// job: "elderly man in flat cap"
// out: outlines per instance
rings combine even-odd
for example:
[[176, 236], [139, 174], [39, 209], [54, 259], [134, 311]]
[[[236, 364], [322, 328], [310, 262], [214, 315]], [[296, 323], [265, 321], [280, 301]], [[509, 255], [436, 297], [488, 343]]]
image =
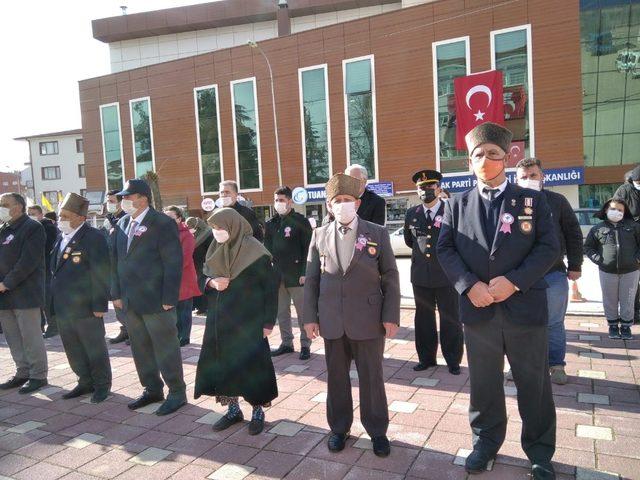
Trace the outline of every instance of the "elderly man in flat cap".
[[109, 273], [110, 257], [106, 238], [101, 232], [85, 223], [90, 202], [85, 198], [74, 193], [68, 193], [60, 206], [58, 227], [62, 233], [53, 248], [50, 263], [51, 279], [51, 310], [57, 321], [61, 338], [70, 367], [78, 377], [78, 385], [62, 397], [66, 399], [75, 398], [92, 392], [91, 403], [99, 403], [105, 400], [110, 392], [112, 377], [110, 364], [105, 337], [104, 316], [108, 310], [109, 294]]
[[445, 272], [460, 295], [460, 315], [464, 328], [470, 376], [470, 420], [473, 437], [473, 452], [467, 457], [465, 467], [469, 473], [480, 473], [496, 455], [506, 437], [507, 421], [503, 384], [504, 354], [508, 357], [517, 391], [518, 404], [522, 422], [522, 446], [532, 465], [532, 478], [537, 479], [555, 479], [551, 459], [555, 450], [556, 417], [549, 374], [547, 347], [547, 325], [548, 319], [545, 275], [557, 257], [560, 249], [545, 196], [539, 192], [509, 184], [505, 175], [512, 135], [510, 131], [495, 123], [484, 123], [474, 128], [465, 138], [469, 154], [469, 165], [477, 178], [477, 186], [450, 199], [447, 203], [437, 248], [439, 258]]
[[[115, 233], [111, 282], [111, 291], [114, 307], [124, 309], [132, 352], [139, 378], [144, 390], [140, 397], [128, 404], [128, 408], [135, 410], [157, 402], [164, 401], [155, 413], [160, 416], [171, 414], [186, 404], [186, 388], [177, 331], [177, 306], [182, 273], [182, 251], [176, 222], [151, 206], [151, 189], [145, 181], [140, 179], [130, 179], [119, 194], [122, 198], [121, 206], [127, 214], [118, 223]], [[169, 387], [169, 395], [164, 399], [164, 382]]]
[[349, 372], [351, 361], [355, 360], [359, 381], [361, 421], [372, 440], [374, 454], [384, 457], [390, 453], [390, 445], [386, 435], [389, 421], [382, 365], [385, 340], [394, 336], [399, 326], [400, 300], [399, 276], [388, 233], [384, 227], [360, 219], [356, 214], [359, 204], [360, 181], [348, 175], [335, 174], [326, 185], [327, 205], [335, 220], [316, 229], [313, 233], [308, 255], [304, 295], [304, 327], [310, 340], [319, 335], [323, 337], [328, 375], [327, 386], [327, 417], [331, 432], [328, 442], [329, 451], [342, 451], [349, 436], [353, 415], [353, 407]]

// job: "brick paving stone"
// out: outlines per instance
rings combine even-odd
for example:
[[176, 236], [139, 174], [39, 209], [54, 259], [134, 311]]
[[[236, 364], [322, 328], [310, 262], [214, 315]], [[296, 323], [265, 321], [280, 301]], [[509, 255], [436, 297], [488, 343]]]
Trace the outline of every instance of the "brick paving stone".
[[304, 458], [285, 478], [288, 480], [308, 480], [312, 478], [319, 480], [342, 480], [350, 469], [350, 465], [314, 458]]
[[13, 426], [7, 429], [6, 432], [10, 433], [23, 434], [40, 428], [46, 425], [45, 423], [33, 421], [29, 421]]
[[406, 476], [399, 474], [394, 474], [387, 471], [378, 470], [374, 470], [358, 466], [355, 466], [351, 468], [343, 480], [403, 480]]
[[194, 422], [208, 425], [212, 425], [218, 421], [223, 415], [220, 413], [211, 411], [198, 419]]
[[12, 475], [33, 465], [37, 463], [37, 461], [31, 458], [21, 455], [10, 453], [0, 458], [0, 474], [5, 475]]
[[15, 450], [14, 453], [26, 456], [40, 460], [45, 460], [50, 456], [66, 448], [67, 447], [63, 444], [67, 439], [67, 437], [56, 435], [48, 435], [48, 436]]
[[299, 423], [295, 423], [291, 422], [282, 421], [268, 431], [274, 434], [287, 436], [291, 437], [296, 435], [305, 425]]
[[410, 383], [413, 385], [425, 387], [433, 387], [437, 386], [440, 381], [439, 379], [435, 378], [427, 378], [419, 377], [415, 379]]
[[109, 451], [109, 448], [100, 445], [94, 444], [80, 450], [71, 447], [50, 456], [47, 461], [51, 463], [73, 469], [75, 469], [103, 455]]
[[135, 456], [129, 459], [128, 461], [134, 463], [146, 466], [152, 466], [161, 461], [167, 457], [172, 453], [171, 451], [153, 447], [149, 447]]
[[598, 469], [607, 472], [615, 472], [625, 479], [637, 479], [640, 471], [640, 460], [625, 457], [606, 455], [598, 455]]
[[113, 478], [117, 476], [132, 467], [135, 464], [127, 462], [133, 455], [125, 450], [114, 449], [95, 459], [83, 465], [78, 469], [82, 472], [105, 478]]
[[300, 373], [310, 368], [306, 365], [291, 365], [283, 370], [286, 372], [293, 373]]
[[227, 463], [206, 478], [214, 480], [241, 480], [245, 478], [255, 470], [255, 468], [244, 465], [237, 464], [231, 463]]
[[410, 402], [398, 401], [397, 400], [392, 402], [389, 406], [389, 410], [394, 412], [407, 413], [412, 413], [418, 408], [418, 404]]
[[579, 340], [584, 341], [601, 341], [601, 339], [602, 339], [600, 335], [596, 335], [580, 334], [579, 336]]
[[603, 371], [589, 370], [579, 370], [578, 372], [578, 376], [583, 378], [598, 379], [605, 379], [607, 374]]
[[619, 476], [617, 473], [613, 473], [600, 471], [577, 467], [576, 472], [576, 480], [618, 480]]
[[[462, 466], [464, 467], [467, 457], [471, 454], [472, 450], [470, 449], [459, 449], [454, 458], [453, 463], [455, 465]], [[492, 471], [494, 466], [495, 460], [492, 460], [487, 464], [486, 471]]]
[[216, 470], [223, 465], [227, 463], [231, 463], [244, 464], [257, 454], [259, 450], [254, 448], [226, 443], [221, 443], [209, 450], [193, 461], [194, 464], [210, 467], [211, 471]]
[[580, 357], [596, 359], [602, 359], [604, 358], [603, 354], [599, 352], [587, 351], [580, 351], [579, 354]]
[[262, 451], [247, 462], [247, 466], [255, 467], [254, 475], [272, 478], [284, 478], [299, 463], [303, 460], [303, 456], [278, 452], [266, 451]]
[[16, 480], [55, 480], [60, 478], [71, 472], [69, 469], [56, 465], [44, 462], [42, 462], [25, 469], [13, 475]]
[[406, 474], [412, 464], [420, 452], [419, 449], [392, 446], [389, 457], [383, 458], [377, 457], [372, 450], [365, 451], [355, 465], [365, 468], [379, 470], [400, 474]]
[[578, 393], [577, 400], [580, 403], [586, 403], [604, 405], [609, 405], [610, 401], [609, 396], [605, 395], [592, 394], [588, 393]]
[[82, 449], [87, 447], [97, 442], [103, 438], [103, 436], [89, 433], [85, 433], [71, 439], [67, 441], [64, 445], [70, 447], [78, 449]]
[[408, 475], [413, 477], [430, 480], [435, 479], [461, 480], [466, 479], [467, 475], [464, 468], [453, 465], [454, 456], [446, 454], [441, 452], [428, 450], [421, 451], [409, 470]]
[[326, 403], [327, 399], [327, 392], [321, 392], [317, 394], [311, 399], [311, 401], [323, 403]]
[[180, 470], [175, 473], [171, 476], [172, 480], [198, 480], [207, 478], [212, 472], [210, 468], [205, 467], [191, 464], [184, 467]]

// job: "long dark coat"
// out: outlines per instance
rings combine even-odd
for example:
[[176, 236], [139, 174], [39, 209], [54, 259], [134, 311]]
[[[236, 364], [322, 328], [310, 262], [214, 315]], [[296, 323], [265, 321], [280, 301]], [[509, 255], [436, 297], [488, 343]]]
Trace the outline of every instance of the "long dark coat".
[[[263, 337], [263, 328], [273, 328], [277, 312], [278, 287], [277, 278], [269, 258], [265, 255], [243, 271], [240, 275], [230, 282], [229, 287], [221, 293], [215, 290], [207, 289], [205, 293], [208, 299], [208, 311], [202, 347], [197, 367], [194, 398], [201, 395], [242, 397], [252, 405], [265, 405], [278, 396], [274, 367], [271, 358], [268, 340]], [[202, 278], [203, 289], [206, 278]]]

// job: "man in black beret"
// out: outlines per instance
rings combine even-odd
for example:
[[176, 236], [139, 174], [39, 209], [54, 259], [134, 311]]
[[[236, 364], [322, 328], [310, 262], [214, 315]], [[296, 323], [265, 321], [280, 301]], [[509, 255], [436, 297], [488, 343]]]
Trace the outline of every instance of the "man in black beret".
[[406, 214], [404, 228], [404, 239], [407, 246], [412, 248], [411, 269], [411, 277], [416, 307], [414, 320], [415, 324], [415, 342], [419, 363], [413, 367], [415, 371], [421, 371], [437, 365], [436, 358], [438, 347], [438, 334], [435, 311], [437, 305], [440, 322], [440, 345], [450, 373], [459, 376], [463, 350], [463, 334], [458, 312], [458, 294], [443, 271], [439, 261], [436, 249], [444, 213], [445, 202], [440, 199], [442, 174], [434, 170], [421, 170], [412, 177], [422, 204], [410, 208]]
[[131, 179], [118, 195], [122, 196], [121, 206], [127, 215], [120, 220], [115, 231], [111, 293], [114, 307], [124, 309], [134, 360], [140, 381], [144, 388], [142, 395], [127, 406], [133, 410], [164, 400], [164, 381], [169, 389], [169, 395], [156, 412], [157, 415], [168, 415], [186, 404], [186, 387], [183, 375], [182, 361], [178, 339], [176, 306], [178, 302], [182, 271], [182, 251], [176, 222], [151, 206], [151, 189], [143, 179]]
[[509, 184], [505, 173], [512, 135], [510, 131], [495, 123], [484, 123], [474, 128], [465, 138], [469, 155], [469, 165], [477, 178], [477, 186], [450, 199], [446, 204], [437, 250], [443, 269], [460, 295], [460, 317], [463, 324], [469, 366], [470, 388], [469, 416], [473, 437], [473, 452], [466, 458], [465, 467], [468, 473], [481, 473], [497, 454], [505, 438], [507, 427], [503, 372], [505, 353], [509, 361], [517, 391], [519, 412], [522, 419], [522, 448], [532, 464], [531, 474], [533, 479], [554, 479], [555, 475], [551, 460], [555, 451], [556, 435], [556, 417], [548, 365], [547, 331], [548, 317], [545, 274], [558, 258], [560, 247], [546, 199], [540, 192]]

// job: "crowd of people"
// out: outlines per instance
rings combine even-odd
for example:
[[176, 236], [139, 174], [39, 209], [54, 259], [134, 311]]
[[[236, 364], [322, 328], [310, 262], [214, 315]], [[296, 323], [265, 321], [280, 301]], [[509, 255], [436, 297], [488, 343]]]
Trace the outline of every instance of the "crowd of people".
[[[106, 400], [113, 384], [103, 318], [112, 302], [121, 331], [109, 343], [129, 342], [143, 393], [127, 405], [133, 410], [161, 401], [156, 415], [169, 415], [188, 403], [180, 349], [191, 342], [192, 313], [207, 314], [193, 397], [211, 396], [228, 410], [212, 427], [219, 432], [245, 419], [239, 405], [241, 398], [253, 407], [248, 433], [256, 436], [264, 429], [265, 409], [279, 395], [272, 357], [294, 353], [291, 304], [295, 307], [300, 333], [300, 360], [310, 359], [312, 341], [322, 336], [327, 373], [328, 450], [343, 451], [354, 419], [349, 365], [355, 361], [359, 382], [360, 419], [378, 456], [390, 455], [389, 418], [382, 365], [385, 340], [397, 334], [400, 321], [400, 278], [384, 219], [384, 200], [366, 188], [367, 170], [354, 164], [326, 182], [327, 218], [314, 230], [306, 218], [293, 210], [292, 189], [283, 185], [274, 192], [275, 215], [263, 226], [252, 209], [238, 203], [238, 185], [230, 179], [220, 183], [219, 206], [207, 218], [189, 217], [177, 206], [154, 210], [150, 186], [141, 179], [129, 179], [122, 190], [107, 192], [105, 225], [100, 231], [87, 223], [89, 200], [70, 192], [60, 204], [58, 221], [45, 218], [40, 206], [27, 206], [22, 195], [11, 193], [0, 195], [0, 320], [17, 372], [0, 387], [30, 394], [47, 384], [47, 356], [44, 340], [59, 333], [71, 368], [78, 378], [77, 386], [62, 395], [66, 399], [90, 394], [93, 404]], [[566, 384], [564, 319], [568, 300], [568, 281], [580, 279], [583, 256], [582, 232], [569, 203], [562, 195], [543, 188], [544, 173], [540, 160], [532, 158], [517, 163], [517, 184], [508, 183], [506, 175], [512, 132], [489, 121], [476, 127], [466, 137], [470, 168], [478, 179], [475, 188], [450, 197], [443, 189], [441, 172], [421, 169], [412, 177], [420, 204], [407, 210], [403, 239], [412, 250], [411, 277], [416, 304], [415, 319], [416, 372], [434, 367], [439, 343], [450, 375], [459, 375], [466, 347], [470, 385], [469, 417], [474, 446], [464, 465], [469, 474], [484, 471], [504, 442], [507, 425], [503, 371], [505, 354], [512, 370], [506, 375], [515, 382], [522, 425], [522, 447], [531, 462], [533, 479], [556, 478], [551, 462], [555, 449], [556, 420], [551, 383]], [[610, 338], [631, 339], [640, 264], [640, 211], [640, 166], [630, 175], [631, 185], [603, 205], [584, 245], [584, 253], [598, 265]], [[277, 322], [282, 343], [271, 351], [268, 338]]]

